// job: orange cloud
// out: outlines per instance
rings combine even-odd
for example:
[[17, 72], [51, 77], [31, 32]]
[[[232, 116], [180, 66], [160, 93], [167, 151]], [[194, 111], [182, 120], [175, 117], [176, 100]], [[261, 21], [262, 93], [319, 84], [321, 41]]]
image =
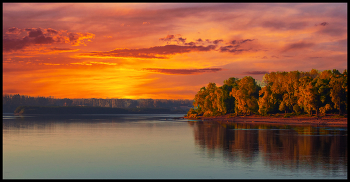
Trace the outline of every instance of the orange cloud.
[[91, 41], [95, 36], [94, 34], [90, 33], [68, 33], [69, 42], [74, 46], [84, 45], [86, 46], [85, 40], [86, 41]]

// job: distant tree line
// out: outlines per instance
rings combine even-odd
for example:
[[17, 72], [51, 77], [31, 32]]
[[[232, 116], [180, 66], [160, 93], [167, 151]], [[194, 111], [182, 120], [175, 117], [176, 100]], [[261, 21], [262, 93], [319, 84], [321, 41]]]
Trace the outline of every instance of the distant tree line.
[[94, 98], [84, 99], [70, 99], [66, 98], [62, 99], [51, 97], [34, 97], [23, 95], [16, 94], [14, 95], [9, 95], [5, 94], [7, 95], [3, 95], [3, 112], [9, 112], [13, 113], [17, 107], [22, 106], [76, 106], [99, 107], [124, 108], [166, 108], [172, 110], [182, 110], [186, 112], [192, 107], [193, 100], [177, 99], [179, 100], [171, 99], [110, 99], [98, 99]]
[[87, 106], [83, 107], [79, 106], [20, 106], [13, 112], [16, 114], [165, 114], [176, 113], [179, 111], [171, 111], [170, 109], [164, 108], [122, 108], [100, 107], [95, 107]]
[[296, 71], [286, 72], [272, 72], [263, 76], [262, 85], [258, 85], [254, 78], [247, 76], [241, 79], [232, 77], [225, 81], [221, 87], [217, 87], [215, 83], [209, 83], [206, 87], [202, 87], [195, 96], [193, 104], [194, 108], [190, 109], [187, 115], [188, 117], [225, 115], [230, 113], [234, 115], [245, 115], [256, 114], [265, 115], [279, 113], [292, 113], [297, 115], [307, 113], [312, 116], [314, 112], [316, 116], [323, 115], [327, 113], [339, 113], [340, 115], [347, 112], [347, 97], [348, 89], [347, 82], [348, 74], [346, 68], [342, 74], [337, 69], [321, 71], [313, 69], [309, 72]]

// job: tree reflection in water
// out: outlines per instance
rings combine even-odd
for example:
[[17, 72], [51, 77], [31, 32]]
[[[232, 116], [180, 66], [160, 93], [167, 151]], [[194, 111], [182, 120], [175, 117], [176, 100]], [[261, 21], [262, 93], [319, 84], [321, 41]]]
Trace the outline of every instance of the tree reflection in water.
[[263, 165], [272, 168], [278, 168], [282, 167], [290, 170], [303, 169], [308, 169], [313, 171], [320, 169], [332, 172], [337, 171], [338, 168], [342, 168], [347, 172], [347, 128], [324, 127], [287, 125], [278, 125], [251, 123], [235, 123], [208, 121], [208, 122], [201, 121], [197, 122], [188, 122], [194, 129], [195, 144], [212, 156], [217, 155], [218, 151], [223, 156], [224, 160], [233, 163], [236, 161], [242, 161], [249, 165], [259, 160], [263, 161]]

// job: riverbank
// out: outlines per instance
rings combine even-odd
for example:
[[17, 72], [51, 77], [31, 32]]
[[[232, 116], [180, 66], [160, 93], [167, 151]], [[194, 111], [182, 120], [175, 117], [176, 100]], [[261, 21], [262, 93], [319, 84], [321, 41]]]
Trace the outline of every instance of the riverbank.
[[347, 116], [345, 117], [340, 117], [336, 115], [329, 115], [321, 117], [317, 117], [299, 116], [294, 116], [284, 117], [284, 115], [283, 114], [275, 116], [262, 116], [258, 115], [242, 116], [232, 116], [228, 114], [227, 115], [219, 116], [208, 117], [198, 116], [197, 118], [193, 118], [185, 117], [184, 118], [188, 119], [206, 121], [213, 121], [236, 122], [254, 123], [271, 124], [298, 124], [317, 125], [336, 126], [347, 127]]

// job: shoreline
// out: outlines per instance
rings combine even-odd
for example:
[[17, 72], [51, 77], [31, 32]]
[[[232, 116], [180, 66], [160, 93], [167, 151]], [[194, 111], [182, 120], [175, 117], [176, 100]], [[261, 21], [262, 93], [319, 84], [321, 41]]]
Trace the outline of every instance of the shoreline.
[[246, 123], [251, 123], [270, 124], [274, 124], [289, 125], [293, 124], [304, 125], [309, 125], [330, 126], [334, 126], [347, 127], [347, 118], [335, 118], [331, 116], [325, 116], [316, 118], [316, 117], [294, 116], [288, 117], [288, 118], [273, 116], [258, 116], [254, 115], [248, 116], [230, 116], [228, 113], [227, 115], [219, 116], [208, 117], [198, 116], [197, 118], [193, 118], [185, 117], [184, 118], [193, 120], [204, 121], [221, 121], [225, 122]]

